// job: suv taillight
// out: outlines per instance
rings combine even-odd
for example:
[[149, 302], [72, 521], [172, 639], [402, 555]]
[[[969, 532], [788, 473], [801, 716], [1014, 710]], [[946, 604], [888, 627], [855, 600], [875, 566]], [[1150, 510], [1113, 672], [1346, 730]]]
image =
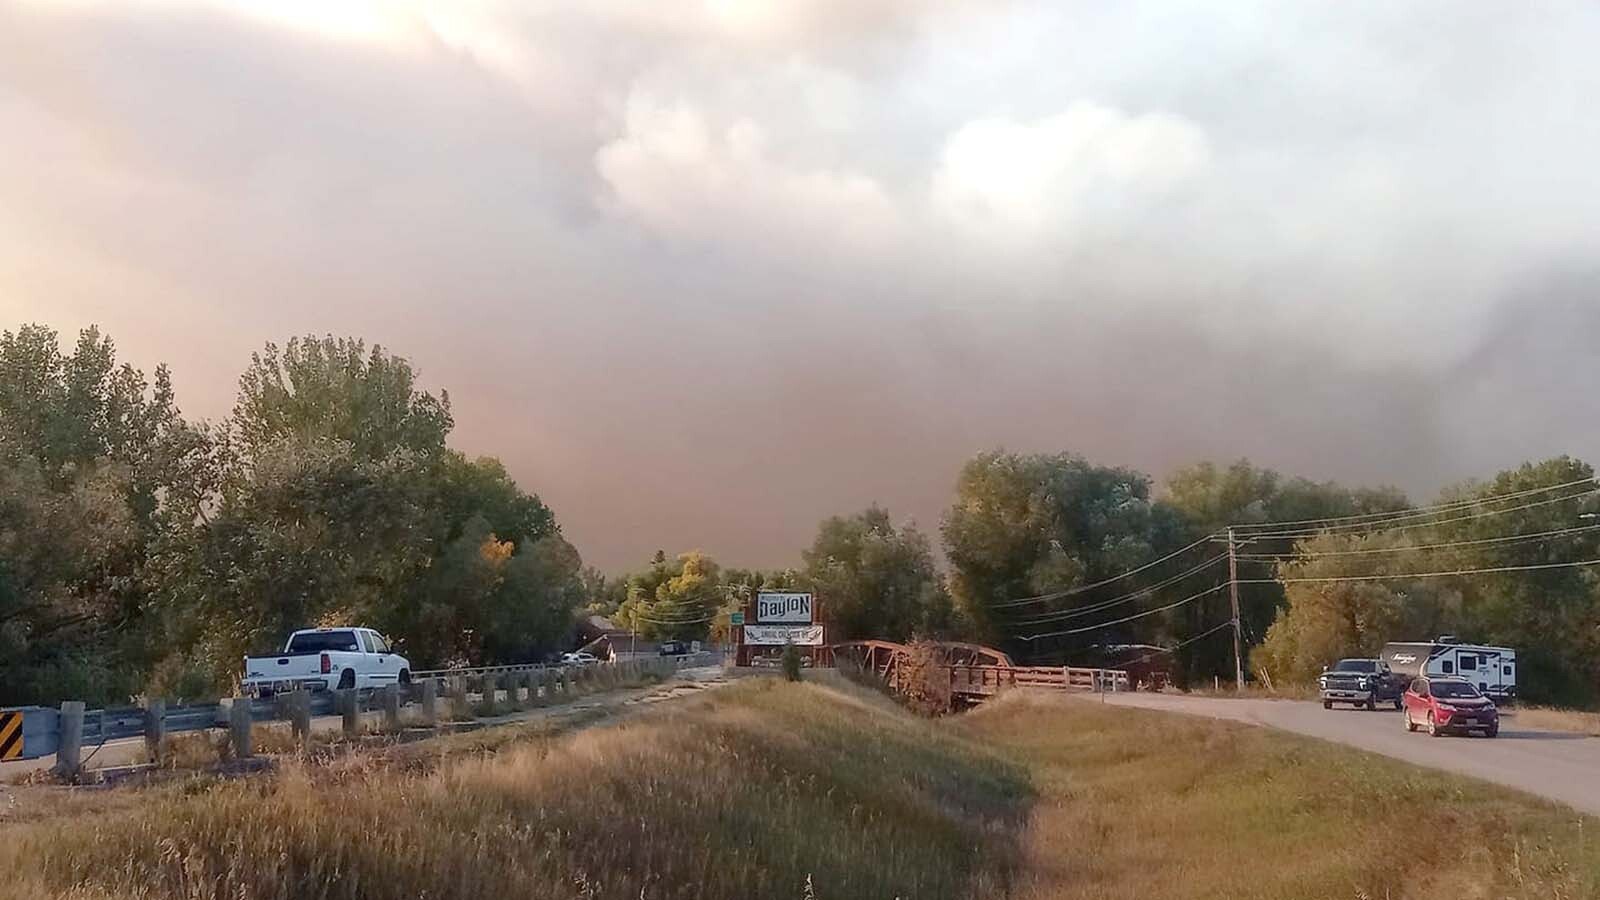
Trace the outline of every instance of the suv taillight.
[[320, 668], [321, 674], [327, 674], [331, 673], [331, 657], [326, 653], [322, 653], [320, 659]]

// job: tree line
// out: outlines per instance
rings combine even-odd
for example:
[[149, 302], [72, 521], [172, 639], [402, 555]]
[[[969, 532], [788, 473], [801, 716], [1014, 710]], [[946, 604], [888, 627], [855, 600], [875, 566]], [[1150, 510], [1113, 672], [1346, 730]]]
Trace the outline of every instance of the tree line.
[[122, 701], [139, 693], [194, 697], [228, 689], [246, 653], [271, 650], [293, 627], [360, 622], [393, 634], [405, 653], [430, 665], [535, 659], [557, 648], [583, 599], [580, 557], [540, 498], [520, 490], [497, 460], [468, 458], [446, 445], [453, 423], [448, 395], [421, 391], [409, 362], [358, 340], [310, 337], [266, 348], [248, 361], [231, 414], [218, 423], [193, 422], [181, 415], [166, 366], [146, 374], [117, 360], [113, 341], [91, 327], [65, 352], [53, 330], [32, 324], [0, 335], [0, 702]]
[[[647, 637], [723, 637], [729, 617], [758, 589], [808, 589], [827, 602], [837, 637], [900, 640], [922, 637], [976, 641], [1000, 647], [1021, 661], [1042, 664], [1114, 664], [1148, 654], [1147, 647], [1175, 648], [1175, 675], [1180, 685], [1233, 676], [1225, 533], [1237, 525], [1241, 624], [1249, 676], [1284, 684], [1309, 684], [1325, 664], [1348, 655], [1372, 656], [1390, 640], [1430, 640], [1442, 634], [1520, 649], [1523, 695], [1535, 700], [1593, 705], [1600, 684], [1600, 585], [1589, 567], [1521, 570], [1526, 566], [1600, 559], [1600, 525], [1581, 517], [1597, 510], [1590, 465], [1564, 456], [1446, 488], [1437, 500], [1455, 512], [1422, 513], [1394, 487], [1354, 487], [1280, 474], [1242, 460], [1222, 466], [1207, 461], [1179, 469], [1162, 483], [1133, 469], [1095, 465], [1074, 454], [1017, 454], [994, 450], [966, 462], [940, 526], [945, 571], [927, 534], [878, 507], [825, 520], [796, 568], [777, 571], [722, 570], [700, 550], [672, 559], [659, 551], [647, 569], [613, 580], [597, 579], [588, 607]], [[1538, 497], [1526, 509], [1494, 498], [1564, 485], [1574, 486]], [[1333, 519], [1332, 526], [1301, 526], [1288, 535], [1260, 524]], [[1403, 576], [1474, 569], [1516, 570], [1437, 577]]]
[[[646, 639], [727, 639], [730, 615], [760, 589], [812, 589], [827, 603], [838, 637], [934, 637], [985, 642], [1037, 664], [1117, 662], [1138, 645], [1174, 646], [1181, 683], [1232, 674], [1232, 645], [1217, 627], [1230, 619], [1220, 533], [1238, 527], [1241, 617], [1252, 677], [1304, 683], [1332, 658], [1447, 632], [1520, 649], [1527, 697], [1592, 704], [1600, 684], [1600, 596], [1591, 568], [1515, 568], [1600, 558], [1600, 531], [1578, 517], [1596, 510], [1592, 488], [1514, 510], [1471, 502], [1593, 478], [1588, 464], [1562, 456], [1445, 489], [1439, 500], [1493, 516], [1416, 516], [1406, 528], [1251, 528], [1262, 523], [1370, 517], [1416, 509], [1403, 491], [1284, 476], [1246, 461], [1185, 466], [1161, 482], [1132, 468], [1094, 464], [1075, 454], [980, 453], [963, 465], [935, 535], [876, 506], [824, 520], [792, 569], [727, 569], [703, 551], [656, 555], [637, 571], [613, 577], [584, 566], [550, 510], [492, 458], [470, 459], [447, 446], [453, 423], [448, 394], [423, 392], [408, 361], [355, 339], [303, 338], [265, 347], [244, 366], [233, 411], [218, 423], [183, 417], [166, 366], [147, 374], [117, 359], [114, 342], [91, 327], [67, 350], [53, 330], [32, 324], [0, 335], [0, 703], [123, 700], [140, 693], [194, 696], [228, 690], [244, 653], [270, 650], [292, 627], [360, 622], [385, 630], [418, 665], [486, 664], [542, 658], [566, 647], [578, 614], [603, 613]], [[1410, 578], [1397, 575], [1485, 568], [1496, 573]]]

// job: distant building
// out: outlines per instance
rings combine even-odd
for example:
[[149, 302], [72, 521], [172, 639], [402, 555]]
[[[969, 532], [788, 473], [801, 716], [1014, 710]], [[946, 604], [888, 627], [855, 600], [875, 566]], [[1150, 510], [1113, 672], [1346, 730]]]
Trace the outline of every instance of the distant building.
[[619, 656], [627, 658], [630, 654], [655, 656], [659, 650], [657, 642], [638, 639], [630, 630], [619, 626], [608, 618], [600, 615], [589, 615], [581, 618], [577, 624], [577, 649], [586, 650], [603, 659]]

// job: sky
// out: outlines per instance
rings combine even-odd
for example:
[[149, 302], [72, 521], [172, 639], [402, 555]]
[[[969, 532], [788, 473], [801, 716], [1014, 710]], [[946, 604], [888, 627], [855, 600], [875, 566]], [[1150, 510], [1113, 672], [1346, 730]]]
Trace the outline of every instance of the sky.
[[1400, 485], [1422, 500], [1445, 483], [1560, 452], [1599, 459], [1600, 120], [1591, 103], [1600, 86], [1600, 7], [1583, 3], [1114, 3], [903, 0], [461, 0], [426, 2], [0, 0], [0, 327], [40, 321], [68, 334], [97, 323], [137, 366], [170, 363], [186, 414], [216, 420], [230, 410], [239, 372], [262, 343], [305, 334], [357, 335], [408, 358], [454, 402], [457, 448], [502, 458], [522, 485], [546, 499], [587, 561], [612, 571], [643, 564], [655, 550], [705, 549], [732, 566], [794, 565], [820, 519], [875, 504], [935, 532], [961, 463], [979, 450], [1070, 451], [1163, 476], [1193, 460], [1239, 458], [1319, 479]]

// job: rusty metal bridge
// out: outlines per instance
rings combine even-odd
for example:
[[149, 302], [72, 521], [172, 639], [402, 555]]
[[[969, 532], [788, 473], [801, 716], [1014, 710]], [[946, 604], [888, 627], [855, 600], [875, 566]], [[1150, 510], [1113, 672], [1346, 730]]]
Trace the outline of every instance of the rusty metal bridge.
[[833, 644], [829, 649], [836, 665], [843, 663], [877, 675], [889, 688], [899, 694], [949, 708], [972, 706], [1007, 689], [1023, 687], [1072, 691], [1129, 691], [1129, 674], [1123, 670], [1067, 667], [1017, 666], [1005, 652], [978, 644], [945, 642], [910, 645], [878, 640], [861, 640]]

